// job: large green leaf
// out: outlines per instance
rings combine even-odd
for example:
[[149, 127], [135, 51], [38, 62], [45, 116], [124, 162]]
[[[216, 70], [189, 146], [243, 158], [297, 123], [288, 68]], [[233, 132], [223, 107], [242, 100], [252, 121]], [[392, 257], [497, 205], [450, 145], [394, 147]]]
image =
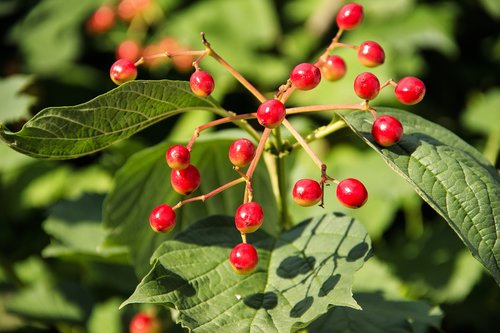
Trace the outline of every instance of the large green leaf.
[[50, 107], [41, 111], [24, 125], [21, 131], [13, 134], [0, 123], [0, 136], [9, 146], [18, 151], [31, 156], [41, 158], [63, 159], [74, 158], [101, 150], [117, 141], [124, 139], [159, 121], [183, 112], [195, 110], [207, 110], [221, 114], [226, 114], [224, 110], [219, 107], [213, 99], [198, 97], [191, 92], [188, 82], [161, 80], [159, 81], [133, 81], [122, 85], [113, 90], [90, 101], [76, 106], [66, 107]]
[[374, 143], [371, 133], [373, 118], [370, 113], [361, 111], [352, 112], [342, 116], [349, 126], [374, 149], [380, 154], [390, 167], [409, 182], [420, 196], [445, 219], [466, 245], [472, 253], [491, 273], [500, 284], [500, 230], [498, 226], [500, 214], [500, 178], [497, 172], [480, 153], [457, 136], [441, 126], [405, 111], [383, 108], [378, 108], [378, 114], [388, 114], [397, 118], [403, 123], [405, 134], [400, 142], [388, 148], [384, 148]]
[[303, 327], [323, 313], [332, 305], [360, 308], [352, 296], [353, 275], [370, 255], [370, 239], [362, 225], [353, 219], [338, 213], [333, 213], [306, 220], [284, 233], [277, 239], [261, 231], [248, 235], [249, 242], [256, 246], [260, 261], [255, 272], [246, 276], [240, 276], [232, 271], [228, 258], [232, 247], [242, 241], [231, 217], [213, 216], [194, 224], [174, 240], [164, 242], [152, 257], [153, 268], [139, 285], [134, 293], [124, 304], [137, 303], [156, 303], [174, 307], [180, 311], [179, 321], [194, 332], [286, 332]]

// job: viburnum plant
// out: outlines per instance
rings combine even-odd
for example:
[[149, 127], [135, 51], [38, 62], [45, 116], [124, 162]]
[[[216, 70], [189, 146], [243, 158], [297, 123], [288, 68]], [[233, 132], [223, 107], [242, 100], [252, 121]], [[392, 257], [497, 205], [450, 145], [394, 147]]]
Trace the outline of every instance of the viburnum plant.
[[[338, 31], [322, 54], [315, 60], [298, 64], [290, 71], [289, 79], [270, 94], [261, 92], [216, 52], [202, 32], [202, 50], [163, 51], [137, 60], [119, 59], [110, 67], [110, 77], [119, 87], [86, 103], [77, 106], [45, 109], [26, 123], [21, 131], [12, 133], [1, 127], [0, 136], [12, 148], [29, 155], [41, 158], [74, 158], [96, 152], [153, 124], [180, 113], [204, 110], [213, 112], [218, 118], [193, 128], [191, 139], [142, 152], [129, 165], [130, 170], [150, 159], [161, 162], [165, 190], [154, 194], [147, 182], [129, 181], [124, 174], [116, 175], [123, 186], [142, 188], [135, 197], [124, 195], [107, 198], [105, 216], [116, 221], [114, 207], [126, 205], [127, 212], [136, 220], [127, 237], [138, 237], [138, 253], [129, 253], [134, 262], [152, 253], [150, 270], [124, 305], [135, 303], [161, 304], [178, 310], [177, 320], [184, 326], [196, 332], [291, 332], [309, 326], [312, 331], [330, 321], [327, 317], [318, 317], [339, 306], [361, 309], [352, 294], [354, 274], [372, 254], [369, 236], [361, 223], [341, 213], [328, 212], [299, 223], [288, 216], [287, 201], [303, 207], [322, 206], [335, 195], [340, 204], [352, 209], [360, 209], [369, 199], [369, 190], [360, 179], [335, 177], [309, 143], [347, 127], [380, 155], [388, 166], [408, 182], [423, 199], [445, 219], [477, 259], [488, 269], [496, 281], [500, 282], [496, 224], [500, 211], [499, 177], [495, 169], [477, 151], [448, 130], [406, 111], [371, 106], [382, 89], [392, 89], [396, 100], [407, 106], [418, 103], [425, 97], [426, 87], [419, 78], [411, 76], [398, 79], [380, 78], [368, 71], [358, 74], [353, 82], [346, 82], [360, 99], [350, 104], [332, 104], [288, 106], [291, 94], [313, 90], [323, 81], [340, 81], [347, 71], [346, 62], [335, 52], [340, 48], [352, 49], [352, 56], [369, 69], [386, 62], [383, 46], [373, 40], [354, 45], [341, 42], [343, 34], [360, 26], [363, 20], [363, 7], [352, 2], [341, 8], [336, 17]], [[260, 102], [254, 113], [241, 113], [225, 110], [210, 96], [216, 87], [217, 78], [201, 68], [209, 58], [215, 59]], [[152, 81], [136, 80], [139, 67], [151, 60], [186, 56], [195, 57], [189, 82], [164, 80]], [[230, 180], [219, 183], [216, 175], [201, 172], [200, 163], [218, 169], [226, 165], [210, 154], [211, 141], [203, 141], [204, 130], [230, 123], [237, 125], [243, 134], [228, 140], [224, 158], [233, 166], [221, 172]], [[300, 147], [307, 153], [317, 168], [317, 177], [292, 179], [293, 189], [287, 189], [285, 159]], [[304, 137], [292, 124], [293, 115], [330, 111], [333, 120]], [[136, 201], [146, 201], [150, 209], [148, 214], [137, 214], [134, 208]], [[126, 227], [116, 223], [107, 245], [113, 247], [113, 233], [121, 233]], [[199, 203], [217, 202], [205, 213]], [[286, 130], [294, 142], [282, 139]], [[154, 242], [146, 242], [154, 232], [158, 233]]]

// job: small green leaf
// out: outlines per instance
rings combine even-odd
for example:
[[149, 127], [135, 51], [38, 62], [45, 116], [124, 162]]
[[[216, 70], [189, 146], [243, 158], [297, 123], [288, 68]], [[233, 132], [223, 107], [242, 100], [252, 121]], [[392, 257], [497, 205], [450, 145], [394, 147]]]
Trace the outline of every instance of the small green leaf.
[[337, 213], [333, 213], [306, 220], [283, 234], [277, 239], [261, 231], [248, 235], [248, 241], [258, 249], [259, 261], [256, 271], [246, 276], [241, 276], [233, 272], [228, 259], [231, 248], [241, 241], [239, 234], [234, 228], [233, 218], [223, 216], [213, 216], [192, 225], [174, 240], [164, 242], [152, 257], [153, 268], [138, 286], [135, 292], [123, 305], [134, 303], [157, 303], [176, 308], [180, 311], [179, 322], [196, 332], [286, 332], [303, 327], [323, 313], [332, 305], [360, 308], [352, 296], [353, 275], [370, 256], [370, 240], [363, 226], [353, 219]]
[[24, 117], [29, 117], [29, 107], [37, 100], [33, 96], [23, 93], [23, 90], [31, 84], [33, 80], [33, 76], [19, 75], [14, 75], [1, 80], [0, 81], [0, 99], [2, 103], [0, 106], [0, 122], [5, 122], [18, 120]]
[[379, 114], [389, 114], [399, 119], [404, 127], [404, 135], [400, 143], [385, 149], [374, 142], [371, 133], [373, 118], [370, 113], [362, 111], [351, 112], [342, 116], [351, 129], [380, 154], [391, 168], [410, 183], [420, 196], [445, 219], [466, 245], [474, 256], [488, 269], [498, 283], [500, 283], [500, 231], [498, 227], [500, 214], [500, 178], [497, 172], [480, 153], [457, 136], [439, 125], [404, 111], [378, 107]]

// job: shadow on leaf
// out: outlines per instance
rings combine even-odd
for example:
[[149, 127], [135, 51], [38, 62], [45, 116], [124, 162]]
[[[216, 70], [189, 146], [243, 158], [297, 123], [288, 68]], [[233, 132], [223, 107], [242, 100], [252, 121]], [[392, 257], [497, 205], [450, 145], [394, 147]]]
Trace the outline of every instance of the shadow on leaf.
[[290, 317], [294, 318], [298, 318], [305, 314], [310, 308], [313, 304], [314, 300], [312, 296], [307, 296], [296, 304], [291, 310], [290, 313]]
[[328, 295], [335, 287], [340, 280], [341, 277], [340, 274], [336, 274], [327, 278], [322, 285], [318, 293], [318, 297], [323, 297]]
[[277, 269], [277, 275], [283, 278], [289, 278], [287, 279], [293, 278], [300, 274], [305, 274], [312, 270], [313, 270], [316, 260], [313, 256], [305, 257], [297, 255], [295, 256], [291, 256], [286, 258], [282, 261]]
[[367, 253], [369, 249], [369, 244], [364, 241], [360, 243], [359, 243], [352, 248], [349, 252], [346, 259], [349, 262], [353, 262], [365, 256]]
[[266, 292], [264, 293], [258, 293], [247, 296], [244, 300], [244, 304], [256, 310], [260, 309], [264, 309], [268, 310], [272, 309], [276, 307], [278, 303], [278, 299], [276, 293], [272, 292]]

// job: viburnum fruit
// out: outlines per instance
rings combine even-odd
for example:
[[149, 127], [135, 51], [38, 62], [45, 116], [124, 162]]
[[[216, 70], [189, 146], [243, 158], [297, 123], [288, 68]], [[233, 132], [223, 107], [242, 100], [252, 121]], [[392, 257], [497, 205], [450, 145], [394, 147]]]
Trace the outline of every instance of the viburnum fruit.
[[173, 188], [176, 192], [180, 194], [187, 195], [191, 193], [196, 190], [199, 186], [200, 182], [200, 174], [197, 168], [190, 164], [187, 168], [181, 170], [177, 170], [173, 169], [170, 176], [171, 184]]
[[213, 91], [215, 87], [215, 83], [213, 77], [208, 72], [200, 70], [195, 70], [197, 71], [193, 72], [190, 78], [190, 87], [194, 94], [201, 97], [206, 97], [210, 95]]
[[320, 83], [321, 79], [321, 72], [318, 67], [312, 64], [308, 63], [301, 63], [294, 67], [295, 68], [291, 71], [290, 78], [292, 85], [298, 89], [303, 90], [310, 90], [316, 87]]
[[382, 47], [377, 43], [373, 41], [365, 41], [359, 45], [357, 56], [360, 63], [367, 67], [375, 67], [380, 65], [384, 63], [385, 59], [385, 53]]
[[162, 327], [161, 323], [157, 317], [150, 314], [143, 312], [139, 312], [134, 316], [130, 322], [129, 329], [130, 333], [159, 333], [162, 331]]
[[251, 245], [247, 243], [240, 243], [234, 247], [230, 254], [229, 259], [231, 265], [234, 271], [239, 274], [243, 275], [251, 273], [256, 267], [258, 263], [258, 255], [256, 249]]
[[344, 60], [340, 56], [334, 55], [330, 55], [324, 63], [322, 63], [320, 67], [323, 78], [330, 81], [336, 81], [340, 79], [345, 76], [346, 70], [346, 64]]
[[91, 15], [86, 24], [86, 27], [89, 32], [97, 34], [99, 33], [103, 33], [107, 31], [114, 25], [115, 19], [115, 15], [114, 11], [112, 7], [108, 5], [102, 5]]
[[415, 77], [405, 77], [398, 82], [395, 88], [394, 92], [398, 100], [402, 103], [407, 105], [411, 105], [419, 103], [424, 97], [426, 91], [425, 84], [419, 79]]
[[229, 158], [232, 164], [238, 167], [244, 167], [250, 163], [255, 155], [255, 147], [253, 143], [249, 140], [245, 138], [241, 138], [236, 140], [230, 145], [228, 153]]
[[343, 180], [337, 185], [336, 194], [338, 199], [341, 203], [347, 207], [352, 208], [358, 208], [364, 205], [368, 197], [368, 193], [365, 187], [359, 180], [352, 178], [348, 178]]
[[151, 226], [154, 231], [159, 232], [166, 233], [170, 231], [175, 227], [176, 221], [176, 215], [173, 209], [169, 205], [165, 204], [161, 204], [153, 209], [150, 215], [149, 221]]
[[256, 231], [262, 224], [264, 218], [264, 214], [262, 208], [259, 203], [253, 202], [249, 202], [241, 205], [238, 208], [235, 215], [235, 225], [238, 230], [242, 233], [251, 233]]
[[295, 202], [301, 206], [306, 207], [312, 206], [318, 203], [321, 199], [323, 194], [322, 189], [320, 185], [317, 181], [310, 179], [299, 179], [295, 184], [292, 191], [292, 195]]
[[125, 59], [119, 59], [113, 63], [110, 69], [110, 76], [113, 82], [120, 85], [128, 81], [134, 80], [137, 76], [137, 68], [134, 63], [129, 60]]
[[373, 74], [369, 72], [365, 72], [360, 74], [355, 78], [354, 85], [354, 90], [357, 96], [363, 99], [368, 100], [372, 100], [379, 94], [380, 88], [380, 83], [377, 77]]
[[117, 48], [116, 53], [116, 58], [119, 59], [126, 59], [130, 61], [137, 61], [140, 57], [142, 52], [142, 48], [140, 44], [135, 40], [131, 39], [129, 39], [120, 43]]
[[383, 146], [388, 147], [398, 142], [401, 138], [403, 134], [403, 125], [395, 118], [391, 116], [385, 115], [377, 118], [373, 123], [371, 132], [374, 139], [377, 143]]
[[120, 18], [127, 22], [132, 20], [136, 16], [140, 14], [148, 8], [151, 4], [151, 0], [121, 0], [118, 6], [118, 14]]
[[363, 18], [363, 8], [361, 5], [354, 3], [348, 3], [341, 8], [338, 13], [336, 17], [336, 21], [339, 28], [345, 30], [350, 30], [356, 28], [361, 22]]
[[166, 155], [166, 161], [169, 167], [173, 169], [180, 170], [187, 168], [190, 164], [190, 152], [185, 146], [178, 144], [172, 146], [167, 150]]
[[258, 107], [257, 114], [257, 119], [259, 123], [263, 126], [267, 128], [275, 128], [281, 124], [286, 115], [286, 109], [283, 103], [275, 99], [271, 99], [273, 100], [268, 100], [264, 102]]

